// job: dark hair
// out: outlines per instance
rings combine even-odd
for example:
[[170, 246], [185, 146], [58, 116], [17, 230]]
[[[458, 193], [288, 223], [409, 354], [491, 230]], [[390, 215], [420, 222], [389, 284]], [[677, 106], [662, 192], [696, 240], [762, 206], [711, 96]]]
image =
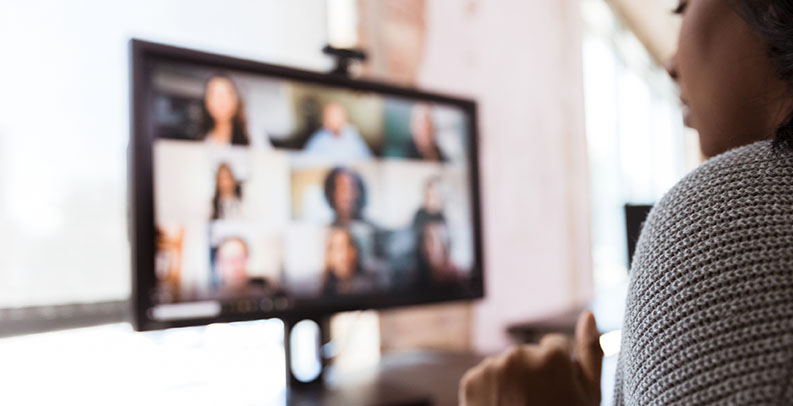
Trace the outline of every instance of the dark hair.
[[[356, 253], [354, 268], [354, 275], [359, 275], [363, 273], [363, 268], [360, 248], [355, 238], [349, 230], [342, 228], [336, 228], [331, 232], [339, 232], [345, 235], [349, 244]], [[326, 295], [332, 295], [337, 293], [339, 278], [331, 271], [326, 262], [322, 286], [322, 292]], [[326, 250], [326, 260], [327, 258], [327, 248]], [[328, 240], [328, 247], [330, 243]]]
[[362, 177], [355, 171], [349, 168], [337, 167], [329, 172], [325, 178], [324, 183], [324, 191], [325, 197], [330, 207], [337, 211], [334, 201], [334, 196], [336, 188], [336, 180], [337, 176], [342, 174], [351, 176], [354, 180], [358, 193], [357, 199], [353, 208], [352, 219], [362, 219], [362, 212], [367, 202], [366, 189]]
[[247, 122], [244, 107], [244, 102], [236, 85], [229, 75], [222, 73], [215, 73], [204, 83], [204, 97], [202, 100], [202, 114], [199, 128], [201, 136], [206, 136], [215, 126], [215, 121], [207, 109], [205, 100], [209, 83], [214, 79], [225, 79], [230, 83], [237, 97], [237, 109], [232, 120], [232, 134], [231, 145], [241, 145], [246, 146], [250, 143], [247, 131]]
[[[793, 98], [793, 1], [767, 0], [732, 0], [739, 13], [749, 26], [766, 41], [768, 48], [768, 55], [775, 66], [778, 77], [790, 86], [791, 95]], [[775, 148], [793, 151], [793, 114], [791, 112], [780, 127], [776, 129], [774, 143]]]
[[425, 286], [432, 284], [432, 267], [429, 260], [424, 252], [424, 246], [428, 237], [426, 236], [428, 228], [435, 225], [443, 227], [446, 231], [443, 237], [443, 247], [446, 252], [447, 258], [450, 254], [451, 244], [447, 223], [442, 219], [432, 219], [423, 223], [417, 233], [416, 250], [417, 268], [418, 271], [416, 283]]
[[221, 209], [220, 194], [218, 178], [222, 169], [228, 170], [234, 180], [234, 193], [236, 197], [241, 199], [242, 195], [241, 190], [241, 183], [237, 181], [231, 169], [230, 165], [224, 162], [219, 165], [216, 172], [215, 181], [215, 190], [214, 195], [212, 201], [212, 210], [213, 208], [211, 219], [216, 220], [220, 218], [221, 214]]

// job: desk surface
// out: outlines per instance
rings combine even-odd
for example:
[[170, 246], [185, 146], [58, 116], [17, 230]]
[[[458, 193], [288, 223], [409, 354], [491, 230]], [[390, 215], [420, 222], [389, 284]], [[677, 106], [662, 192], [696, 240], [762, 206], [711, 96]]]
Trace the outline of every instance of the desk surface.
[[327, 375], [327, 386], [303, 387], [289, 394], [287, 404], [291, 406], [374, 406], [378, 405], [399, 406], [454, 406], [458, 404], [457, 394], [459, 380], [467, 369], [479, 362], [481, 358], [470, 354], [423, 350], [394, 353], [384, 356], [378, 366], [370, 370], [362, 370], [348, 376], [335, 376], [332, 367]]
[[387, 381], [403, 387], [411, 388], [430, 395], [433, 401], [433, 406], [450, 406], [458, 404], [458, 383], [466, 371], [481, 361], [483, 357], [470, 354], [433, 351], [412, 351], [388, 355], [382, 359], [379, 376]]
[[[217, 325], [137, 334], [125, 323], [90, 328], [0, 339], [0, 358], [4, 361], [0, 373], [3, 390], [2, 403], [20, 405], [59, 404], [112, 405], [270, 405], [283, 406], [286, 402], [282, 325], [277, 322], [260, 321], [236, 325]], [[337, 380], [343, 386], [370, 381], [385, 382], [388, 386], [431, 397], [435, 406], [457, 405], [457, 385], [464, 372], [480, 360], [476, 356], [433, 351], [410, 351], [384, 355], [376, 369], [357, 371], [353, 377], [344, 376]]]
[[[447, 406], [458, 405], [458, 384], [465, 372], [483, 358], [469, 354], [426, 350], [415, 351], [404, 351], [385, 355], [376, 370], [371, 373], [359, 383], [374, 385], [372, 392], [378, 392], [382, 387], [383, 398], [390, 404]], [[376, 400], [362, 399], [357, 403], [364, 404], [379, 404]], [[392, 398], [395, 392], [397, 396]]]

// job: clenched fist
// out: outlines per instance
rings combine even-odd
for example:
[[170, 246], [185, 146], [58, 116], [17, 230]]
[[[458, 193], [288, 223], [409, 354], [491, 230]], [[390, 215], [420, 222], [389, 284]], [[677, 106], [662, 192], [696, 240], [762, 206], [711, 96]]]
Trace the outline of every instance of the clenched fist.
[[526, 345], [515, 347], [499, 356], [489, 358], [467, 372], [461, 380], [459, 396], [461, 406], [514, 406], [547, 405], [591, 406], [600, 404], [600, 379], [603, 353], [599, 344], [599, 335], [593, 314], [587, 311], [581, 314], [576, 326], [575, 339], [555, 334], [546, 336], [538, 345]]

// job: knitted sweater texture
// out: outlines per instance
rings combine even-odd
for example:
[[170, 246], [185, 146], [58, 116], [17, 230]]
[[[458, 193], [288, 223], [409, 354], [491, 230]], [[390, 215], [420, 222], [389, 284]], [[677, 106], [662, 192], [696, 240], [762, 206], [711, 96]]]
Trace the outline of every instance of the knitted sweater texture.
[[772, 151], [771, 142], [763, 141], [727, 152], [706, 162], [679, 182], [651, 211], [638, 242], [632, 269], [615, 390], [616, 405], [793, 405], [793, 153]]

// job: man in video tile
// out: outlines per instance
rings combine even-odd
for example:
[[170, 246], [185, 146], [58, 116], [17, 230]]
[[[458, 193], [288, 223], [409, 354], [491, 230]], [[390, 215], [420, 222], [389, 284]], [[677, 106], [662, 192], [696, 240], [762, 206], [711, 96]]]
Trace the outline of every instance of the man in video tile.
[[260, 277], [251, 277], [248, 272], [249, 252], [248, 244], [243, 239], [236, 237], [230, 237], [225, 239], [218, 245], [215, 257], [215, 270], [220, 282], [216, 295], [221, 298], [254, 297], [273, 294], [272, 287], [269, 281]]
[[308, 154], [321, 156], [325, 159], [329, 159], [337, 162], [371, 158], [372, 152], [355, 127], [348, 122], [348, 116], [344, 107], [338, 103], [332, 102], [324, 105], [322, 116], [322, 127], [313, 134], [303, 150]]

